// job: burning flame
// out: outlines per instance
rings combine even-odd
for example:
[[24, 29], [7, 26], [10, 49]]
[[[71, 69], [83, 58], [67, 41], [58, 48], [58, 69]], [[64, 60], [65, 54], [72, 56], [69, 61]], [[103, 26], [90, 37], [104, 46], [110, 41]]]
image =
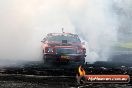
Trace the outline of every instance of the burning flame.
[[81, 67], [83, 66], [79, 66], [78, 71], [79, 71], [79, 75], [82, 76], [84, 76], [86, 74], [84, 68]]

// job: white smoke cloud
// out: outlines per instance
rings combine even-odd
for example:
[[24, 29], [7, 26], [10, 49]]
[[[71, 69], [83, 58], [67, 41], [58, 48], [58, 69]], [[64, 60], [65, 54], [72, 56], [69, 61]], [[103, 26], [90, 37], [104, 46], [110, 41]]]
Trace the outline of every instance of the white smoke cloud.
[[28, 61], [37, 60], [41, 60], [42, 56], [41, 49], [41, 44], [40, 42], [44, 36], [48, 33], [53, 32], [61, 32], [61, 28], [64, 27], [65, 31], [79, 34], [81, 38], [87, 42], [86, 44], [89, 48], [89, 50], [87, 54], [87, 61], [94, 62], [92, 61], [103, 60], [107, 60], [107, 58], [109, 54], [109, 49], [112, 44], [117, 40], [117, 26], [118, 28], [117, 16], [112, 9], [113, 3], [116, 1], [110, 0], [4, 0], [0, 1], [0, 37], [0, 59], [9, 60], [30, 60]]
[[61, 32], [61, 28], [64, 27], [65, 27], [65, 31], [71, 32], [75, 33], [74, 27], [71, 23], [69, 18], [63, 12], [64, 5], [65, 3], [63, 1], [59, 2], [59, 0], [58, 1], [46, 0], [11, 0], [6, 0], [4, 1], [0, 1], [0, 14], [1, 12], [0, 17], [1, 21], [0, 22], [1, 26], [0, 24], [1, 31], [0, 29], [0, 60], [3, 61], [21, 61], [25, 60], [29, 61], [40, 60], [42, 59], [41, 42], [40, 42], [47, 33], [52, 32]]
[[127, 41], [131, 42], [132, 36], [132, 28], [131, 30], [132, 26], [131, 23], [132, 25], [132, 19], [131, 21], [132, 15], [132, 7], [131, 9], [132, 5], [132, 1], [130, 0], [114, 0], [114, 5], [115, 3], [114, 7], [115, 9], [114, 10], [118, 16], [117, 19], [118, 17], [119, 28], [118, 26], [119, 36], [118, 34], [121, 43], [122, 41], [127, 42], [129, 42]]
[[116, 40], [117, 42], [117, 29], [118, 25], [117, 23], [117, 19], [116, 15], [112, 11], [112, 7], [113, 3], [112, 1], [104, 0], [84, 0], [83, 3], [80, 8], [82, 10], [78, 10], [74, 13], [73, 11], [71, 17], [71, 18], [74, 25], [77, 30], [75, 31], [87, 41], [90, 49], [88, 50], [90, 50], [87, 55], [88, 55], [87, 60], [88, 61], [92, 62], [97, 61], [106, 61], [109, 56], [109, 52], [110, 48], [114, 43]]

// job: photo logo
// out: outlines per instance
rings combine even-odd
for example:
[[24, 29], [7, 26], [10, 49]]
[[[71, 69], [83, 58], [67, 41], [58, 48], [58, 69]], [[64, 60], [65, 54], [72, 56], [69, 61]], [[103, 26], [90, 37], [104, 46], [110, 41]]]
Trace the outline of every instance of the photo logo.
[[128, 75], [86, 75], [86, 73], [84, 69], [84, 68], [81, 67], [83, 66], [79, 66], [78, 70], [77, 81], [79, 84], [94, 83], [129, 83], [130, 81], [130, 76]]

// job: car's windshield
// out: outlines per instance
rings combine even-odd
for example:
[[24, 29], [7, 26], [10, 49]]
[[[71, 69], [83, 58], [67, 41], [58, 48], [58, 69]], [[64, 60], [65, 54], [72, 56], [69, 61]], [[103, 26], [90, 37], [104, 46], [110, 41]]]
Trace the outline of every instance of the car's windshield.
[[62, 42], [63, 40], [67, 40], [67, 42], [81, 42], [79, 38], [78, 37], [68, 36], [60, 35], [62, 36], [58, 35], [60, 36], [51, 36], [47, 38], [49, 40], [47, 41], [54, 42]]

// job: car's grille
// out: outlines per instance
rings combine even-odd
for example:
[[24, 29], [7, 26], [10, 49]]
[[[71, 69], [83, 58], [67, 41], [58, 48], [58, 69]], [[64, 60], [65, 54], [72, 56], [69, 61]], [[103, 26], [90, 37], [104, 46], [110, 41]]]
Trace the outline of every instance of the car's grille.
[[57, 54], [76, 54], [76, 50], [75, 49], [67, 48], [57, 48], [56, 51]]

